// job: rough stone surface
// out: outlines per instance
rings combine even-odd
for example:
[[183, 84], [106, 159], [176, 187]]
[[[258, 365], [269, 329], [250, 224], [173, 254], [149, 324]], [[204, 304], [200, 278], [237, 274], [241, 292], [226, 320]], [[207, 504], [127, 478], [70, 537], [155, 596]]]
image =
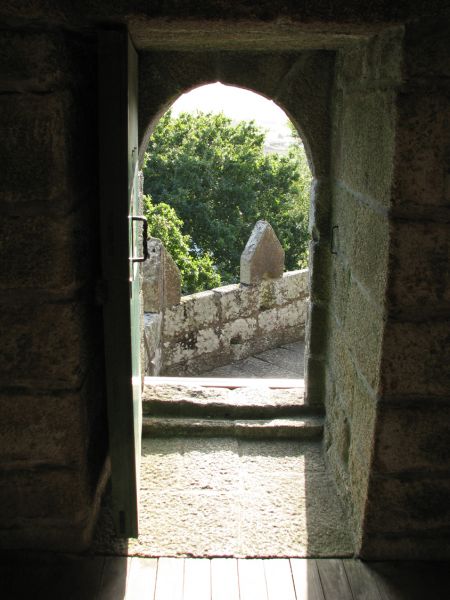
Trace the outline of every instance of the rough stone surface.
[[346, 515], [339, 501], [326, 471], [319, 444], [308, 442], [247, 442], [228, 439], [144, 439], [141, 468], [141, 533], [139, 538], [125, 543], [114, 536], [106, 505], [97, 530], [93, 547], [94, 552], [152, 556], [335, 556], [351, 555], [353, 551]]
[[143, 277], [142, 288], [144, 300], [144, 311], [148, 313], [158, 313], [162, 311], [167, 307], [179, 304], [181, 296], [181, 276], [177, 266], [168, 252], [160, 240], [156, 238], [150, 238], [148, 242], [148, 248], [149, 256], [148, 260], [143, 263]]
[[240, 282], [243, 284], [252, 285], [266, 279], [275, 279], [281, 277], [284, 270], [284, 251], [270, 224], [265, 221], [258, 221], [253, 230], [241, 256], [240, 269]]
[[285, 272], [281, 278], [249, 286], [239, 285], [231, 285], [204, 292], [182, 297], [180, 304], [166, 309], [164, 313], [164, 321], [162, 337], [163, 364], [161, 373], [169, 375], [198, 374], [283, 344], [297, 341], [304, 336], [306, 315], [306, 302], [308, 291], [308, 270]]
[[143, 417], [142, 433], [144, 437], [229, 437], [243, 439], [274, 440], [284, 439], [293, 440], [320, 440], [323, 433], [323, 419], [318, 417], [303, 416], [305, 417], [291, 417], [271, 419], [242, 419], [238, 420], [228, 419], [209, 419], [186, 417]]
[[90, 324], [96, 324], [88, 306], [75, 302], [48, 303], [30, 305], [29, 300], [5, 307], [0, 316], [0, 336], [2, 340], [0, 351], [0, 386], [19, 386], [44, 389], [72, 389], [80, 387], [86, 375], [89, 365], [90, 355], [88, 341], [84, 334]]
[[[69, 396], [85, 382], [88, 365], [101, 371], [102, 359], [100, 313], [86, 319], [76, 308], [92, 301], [100, 275], [99, 247], [95, 245], [76, 266], [70, 257], [87, 252], [72, 242], [79, 236], [98, 240], [97, 112], [96, 33], [99, 23], [128, 27], [140, 53], [140, 140], [144, 140], [165, 108], [185, 90], [217, 80], [257, 91], [282, 106], [302, 133], [318, 184], [311, 210], [311, 295], [313, 303], [308, 346], [314, 350], [308, 361], [308, 393], [322, 402], [326, 385], [328, 421], [338, 443], [327, 454], [330, 466], [348, 464], [347, 478], [332, 470], [343, 496], [359, 507], [351, 526], [366, 557], [443, 557], [449, 547], [445, 467], [447, 458], [439, 441], [446, 436], [434, 416], [446, 417], [442, 406], [448, 401], [448, 311], [446, 304], [443, 224], [449, 222], [450, 179], [448, 173], [449, 24], [447, 2], [364, 3], [341, 0], [325, 8], [323, 3], [217, 3], [192, 1], [184, 3], [107, 3], [97, 0], [78, 6], [46, 0], [1, 3], [0, 69], [2, 73], [0, 118], [1, 212], [8, 216], [2, 249], [2, 348], [0, 370], [3, 397], [30, 393], [30, 417], [22, 425], [36, 433], [36, 455], [43, 436], [34, 420], [36, 397], [51, 396], [56, 389]], [[40, 507], [48, 501], [52, 513], [44, 518], [22, 518], [19, 525], [2, 530], [2, 543], [10, 548], [80, 548], [80, 539], [87, 540], [86, 518], [61, 520], [52, 492], [59, 487], [32, 474], [33, 486], [24, 485], [17, 506], [24, 510], [37, 489]], [[99, 482], [90, 468], [105, 445], [106, 418], [99, 408], [99, 393], [91, 392], [84, 431], [75, 436], [89, 446], [89, 460], [73, 466], [74, 480]], [[24, 236], [13, 236], [12, 217], [68, 216], [82, 204], [89, 214], [76, 231], [68, 221], [60, 225], [29, 222], [36, 265], [34, 276], [25, 266]], [[354, 227], [353, 243], [342, 245], [337, 255], [330, 253], [330, 230], [335, 225], [346, 232], [338, 240], [343, 243]], [[70, 428], [60, 410], [71, 416], [69, 405], [51, 406], [47, 405], [56, 420], [61, 416], [61, 440]], [[17, 467], [18, 479], [7, 477], [3, 499], [6, 514], [21, 475]], [[272, 520], [271, 505], [264, 517], [244, 525], [265, 535]], [[386, 506], [399, 519], [395, 532], [382, 530]], [[21, 420], [9, 400], [2, 404], [13, 425]], [[395, 430], [410, 454], [387, 442]], [[420, 404], [420, 417], [414, 426], [410, 413], [413, 402]], [[345, 343], [338, 345], [343, 314], [347, 324]], [[359, 326], [361, 339], [372, 326], [376, 333], [356, 346]], [[365, 310], [358, 310], [357, 299], [366, 296]], [[429, 428], [436, 431], [436, 446], [431, 445]], [[49, 435], [49, 450], [57, 449], [55, 439]], [[187, 531], [201, 547], [201, 535]], [[236, 526], [229, 513], [225, 528]], [[376, 406], [380, 402], [404, 413]], [[389, 478], [390, 468], [403, 476]], [[348, 201], [337, 194], [345, 187]], [[351, 278], [353, 287], [346, 286], [345, 277]], [[349, 263], [330, 269], [335, 262]]]
[[374, 467], [377, 471], [392, 474], [402, 474], [406, 477], [414, 473], [432, 473], [444, 475], [450, 470], [450, 407], [449, 403], [427, 401], [427, 402], [416, 401], [408, 406], [406, 402], [394, 404], [384, 401], [379, 408], [379, 415], [375, 448]]
[[159, 375], [161, 368], [161, 339], [162, 315], [158, 313], [146, 313], [144, 316], [144, 335], [145, 353], [147, 360], [146, 375], [151, 376], [155, 376]]

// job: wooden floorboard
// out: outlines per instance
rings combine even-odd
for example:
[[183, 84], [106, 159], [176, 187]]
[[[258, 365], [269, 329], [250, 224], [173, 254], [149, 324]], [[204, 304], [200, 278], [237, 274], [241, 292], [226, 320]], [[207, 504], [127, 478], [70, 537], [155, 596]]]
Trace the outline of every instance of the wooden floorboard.
[[352, 593], [353, 600], [383, 600], [375, 580], [368, 566], [358, 560], [346, 559], [342, 561]]
[[290, 559], [291, 567], [296, 595], [296, 600], [325, 600], [324, 594], [318, 570], [316, 562], [314, 559]]
[[353, 600], [352, 594], [342, 560], [338, 559], [317, 559], [317, 564], [320, 578], [326, 600], [331, 600], [335, 598], [341, 600]]
[[156, 584], [158, 561], [156, 558], [147, 558], [133, 557], [130, 562], [127, 582], [126, 595], [126, 600], [141, 600], [145, 599], [150, 600], [154, 599]]
[[0, 566], [0, 598], [7, 600], [42, 598], [46, 600], [450, 600], [450, 562], [365, 562], [349, 559], [236, 559], [232, 558], [202, 559], [118, 557], [86, 557], [60, 560], [52, 563], [28, 561], [23, 564], [17, 561]]
[[296, 600], [295, 591], [289, 559], [267, 559], [263, 561], [266, 583], [268, 600]]
[[211, 560], [211, 591], [212, 600], [240, 600], [239, 593], [238, 568], [237, 559], [231, 558], [219, 558]]
[[211, 582], [210, 559], [185, 559], [184, 570], [183, 600], [211, 600]]
[[154, 600], [183, 600], [184, 568], [184, 559], [172, 558], [159, 558], [158, 563], [156, 586]]
[[240, 600], [268, 600], [263, 560], [261, 559], [239, 559], [238, 562], [239, 586], [240, 590]]

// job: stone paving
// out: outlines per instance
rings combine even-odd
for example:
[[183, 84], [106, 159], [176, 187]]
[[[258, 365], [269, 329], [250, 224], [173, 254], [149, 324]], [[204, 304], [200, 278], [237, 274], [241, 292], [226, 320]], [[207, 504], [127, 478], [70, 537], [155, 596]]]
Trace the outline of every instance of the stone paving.
[[[140, 539], [125, 541], [115, 537], [107, 497], [102, 510], [93, 550], [97, 553], [151, 556], [324, 557], [352, 555], [353, 547], [346, 513], [338, 498], [332, 481], [326, 471], [321, 440], [246, 440], [235, 437], [195, 437], [178, 433], [178, 437], [144, 437], [142, 441], [140, 512]], [[304, 404], [303, 389], [212, 388], [172, 384], [168, 386], [149, 385], [144, 392], [144, 415], [166, 414], [166, 421], [177, 421], [176, 417], [197, 415], [205, 423], [211, 424], [212, 418], [271, 417], [281, 411], [302, 415], [307, 421], [309, 408]], [[204, 374], [208, 377], [269, 378], [303, 378], [303, 341], [274, 349]]]
[[296, 342], [284, 345], [229, 364], [212, 370], [201, 373], [200, 376], [207, 377], [265, 378], [304, 378], [304, 341], [301, 340]]
[[302, 557], [351, 556], [352, 548], [347, 517], [325, 468], [320, 442], [254, 442], [226, 438], [168, 439], [144, 439], [141, 468], [140, 533], [139, 539], [126, 542], [115, 537], [107, 505], [103, 507], [93, 551], [97, 553], [154, 556], [173, 556]]

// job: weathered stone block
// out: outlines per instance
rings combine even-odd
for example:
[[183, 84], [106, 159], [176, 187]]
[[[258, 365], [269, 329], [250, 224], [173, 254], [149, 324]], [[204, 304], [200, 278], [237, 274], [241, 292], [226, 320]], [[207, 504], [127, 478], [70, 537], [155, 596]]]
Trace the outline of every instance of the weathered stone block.
[[[192, 319], [200, 329], [201, 328], [219, 323], [218, 322], [219, 314], [216, 299], [216, 294], [210, 290], [209, 291], [201, 292], [195, 294], [195, 301], [192, 305]], [[188, 303], [189, 296], [185, 296], [184, 298]], [[188, 312], [188, 319], [190, 316]]]
[[447, 79], [450, 75], [450, 66], [448, 58], [448, 42], [450, 34], [448, 20], [432, 20], [424, 19], [408, 23], [405, 28], [404, 47], [404, 75], [406, 79], [416, 80], [420, 83], [433, 81], [433, 86], [445, 85]]
[[20, 471], [3, 471], [0, 475], [0, 488], [1, 492], [0, 501], [0, 527], [6, 527], [17, 526], [23, 519], [34, 519], [57, 518], [60, 522], [66, 519], [79, 519], [85, 517], [89, 510], [91, 502], [87, 487], [87, 480], [83, 477], [83, 472], [68, 468], [43, 467], [39, 469], [28, 469]]
[[450, 523], [450, 482], [446, 479], [430, 478], [425, 474], [424, 476], [418, 476], [413, 480], [401, 478], [382, 478], [372, 477], [369, 490], [369, 501], [365, 525], [366, 534], [372, 532], [379, 534], [384, 533], [404, 533], [410, 535], [418, 532], [442, 528], [447, 530]]
[[86, 279], [92, 257], [91, 245], [87, 234], [82, 228], [84, 217], [80, 214], [62, 218], [42, 217], [12, 217], [4, 215], [0, 218], [0, 270], [2, 274], [0, 288], [9, 289], [32, 288], [36, 289], [55, 290], [63, 293], [74, 288]]
[[444, 405], [423, 400], [411, 406], [405, 404], [393, 405], [388, 402], [382, 402], [379, 407], [377, 429], [375, 441], [375, 468], [378, 472], [387, 473], [435, 473], [442, 472], [447, 473], [450, 469], [450, 405]]
[[166, 308], [180, 303], [181, 295], [181, 278], [180, 271], [161, 241], [156, 238], [150, 238], [148, 242], [148, 248], [149, 256], [148, 260], [143, 263], [143, 278], [142, 287], [144, 302], [144, 312], [155, 313], [160, 312]]
[[74, 389], [81, 385], [91, 359], [90, 350], [90, 342], [96, 335], [94, 327], [98, 326], [98, 332], [101, 336], [101, 314], [90, 311], [87, 306], [75, 302], [38, 304], [28, 301], [17, 302], [4, 306], [0, 314], [0, 336], [2, 340], [0, 351], [0, 385], [11, 386], [37, 387], [41, 389]]
[[374, 390], [377, 386], [379, 379], [379, 368], [383, 328], [383, 317], [382, 308], [371, 302], [363, 292], [357, 282], [353, 279], [348, 271], [339, 268], [339, 263], [335, 261], [334, 270], [336, 284], [332, 291], [332, 312], [337, 322], [332, 326], [339, 329], [351, 353], [359, 371], [363, 374], [369, 384]]
[[188, 296], [183, 296], [179, 305], [166, 308], [164, 315], [164, 339], [177, 339], [189, 332], [193, 334], [197, 331], [212, 325], [217, 325], [219, 320], [219, 310], [215, 292], [211, 291], [202, 292]]
[[373, 91], [366, 93], [344, 93], [341, 120], [341, 133], [339, 143], [339, 147], [335, 149], [335, 171], [338, 177], [349, 188], [358, 193], [366, 195], [375, 200], [378, 204], [386, 207], [390, 205], [391, 191], [392, 167], [394, 148], [395, 126], [395, 115], [394, 92], [388, 91]]
[[[95, 184], [94, 158], [95, 154], [95, 138], [88, 137], [93, 127], [92, 116], [87, 114], [85, 104], [86, 98], [73, 97], [70, 92], [57, 92], [49, 94], [8, 94], [0, 96], [0, 160], [2, 167], [0, 174], [0, 185], [2, 189], [2, 206], [12, 214], [35, 211], [37, 205], [47, 213], [58, 214], [66, 214], [87, 190], [92, 190]], [[42, 167], [50, 164], [51, 168]]]
[[373, 297], [376, 302], [383, 302], [386, 285], [389, 238], [389, 222], [387, 216], [363, 202], [355, 195], [337, 185], [334, 192], [333, 222], [339, 227], [337, 234], [338, 239], [336, 260], [343, 260], [351, 271], [353, 276], [362, 284]]
[[390, 261], [390, 287], [389, 291], [390, 311], [396, 314], [418, 315], [421, 319], [434, 316], [448, 314], [450, 303], [450, 271], [448, 267], [450, 260], [450, 225], [445, 223], [437, 223], [405, 222], [401, 221], [392, 223], [391, 230]]
[[324, 177], [317, 179], [313, 179], [311, 186], [310, 197], [309, 224], [308, 225], [312, 240], [319, 241], [323, 236], [327, 236], [330, 230], [331, 205], [332, 189], [332, 183], [328, 177]]
[[231, 321], [237, 318], [245, 318], [251, 316], [257, 308], [257, 288], [243, 286], [234, 284], [220, 287], [213, 290], [218, 300], [220, 317], [223, 322]]
[[241, 283], [249, 285], [254, 284], [264, 279], [274, 279], [282, 276], [284, 268], [284, 251], [270, 224], [262, 220], [257, 222], [252, 232], [244, 250], [241, 256], [240, 271], [240, 279]]
[[425, 396], [439, 396], [447, 398], [450, 385], [450, 320], [436, 320], [422, 323], [410, 322], [388, 322], [385, 331], [381, 369], [382, 394], [388, 396], [410, 396], [414, 398]]
[[269, 280], [261, 281], [259, 285], [255, 286], [257, 293], [259, 310], [263, 311], [277, 306], [280, 307], [300, 299], [304, 300], [308, 294], [309, 290], [308, 279], [308, 269], [303, 270], [291, 271], [283, 274], [281, 278], [274, 280]]
[[163, 265], [164, 259], [164, 247], [161, 241], [155, 238], [150, 238], [147, 245], [148, 249], [149, 257], [142, 265], [142, 289], [144, 305], [144, 311], [148, 313], [159, 313], [164, 307], [164, 269]]
[[149, 376], [158, 376], [161, 368], [161, 351], [162, 341], [161, 337], [162, 321], [162, 315], [158, 313], [146, 313], [144, 316], [144, 342], [147, 361], [147, 371], [145, 374]]
[[221, 338], [226, 346], [235, 346], [247, 341], [254, 337], [257, 327], [257, 318], [239, 318], [232, 321], [225, 323], [221, 332]]
[[0, 407], [0, 463], [4, 468], [7, 463], [13, 467], [17, 461], [37, 463], [66, 464], [82, 464], [86, 457], [88, 435], [85, 429], [86, 399], [81, 392], [45, 394], [21, 394], [10, 392], [3, 395]]
[[310, 242], [309, 249], [309, 280], [310, 284], [309, 293], [312, 302], [326, 302], [329, 300], [330, 288], [330, 270], [331, 266], [330, 241], [322, 237], [320, 242]]
[[67, 82], [69, 66], [65, 41], [61, 34], [28, 32], [4, 32], [0, 38], [0, 71], [2, 75], [0, 86], [0, 91], [21, 91], [44, 92], [49, 91]]
[[320, 355], [324, 353], [328, 336], [328, 312], [325, 307], [314, 303], [309, 303], [306, 309], [309, 313], [307, 317], [311, 325], [308, 329], [305, 324], [305, 329], [308, 333], [308, 348], [310, 353], [314, 355]]
[[413, 205], [436, 206], [448, 206], [445, 190], [448, 167], [448, 149], [450, 142], [450, 102], [445, 94], [434, 92], [428, 89], [415, 89], [399, 94], [397, 100], [397, 124], [394, 176], [393, 203], [398, 207]]

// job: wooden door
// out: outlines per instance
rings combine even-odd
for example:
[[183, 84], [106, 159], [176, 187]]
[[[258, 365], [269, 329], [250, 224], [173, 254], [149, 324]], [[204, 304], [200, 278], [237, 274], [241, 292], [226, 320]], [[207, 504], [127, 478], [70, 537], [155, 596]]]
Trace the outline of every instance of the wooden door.
[[104, 331], [110, 455], [111, 459], [113, 506], [116, 531], [121, 537], [138, 537], [138, 496], [142, 416], [141, 405], [140, 343], [141, 337], [140, 284], [139, 262], [135, 260], [139, 253], [137, 229], [140, 224], [134, 217], [139, 209], [138, 203], [137, 55], [126, 31], [109, 31], [99, 33], [99, 103], [100, 203], [103, 284], [104, 288]]

